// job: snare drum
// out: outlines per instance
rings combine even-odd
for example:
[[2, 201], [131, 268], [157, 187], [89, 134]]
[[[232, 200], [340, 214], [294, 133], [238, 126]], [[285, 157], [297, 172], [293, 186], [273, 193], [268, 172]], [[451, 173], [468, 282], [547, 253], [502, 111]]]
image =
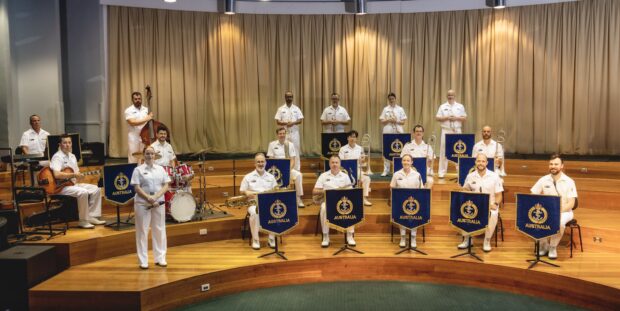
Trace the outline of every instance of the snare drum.
[[178, 178], [177, 183], [178, 183], [178, 187], [183, 188], [187, 186], [194, 175], [194, 173], [191, 167], [187, 164], [181, 164], [177, 166], [174, 169]]
[[184, 191], [177, 191], [172, 200], [170, 206], [170, 216], [178, 222], [185, 222], [190, 221], [193, 217], [196, 211], [196, 203], [195, 199], [192, 194]]

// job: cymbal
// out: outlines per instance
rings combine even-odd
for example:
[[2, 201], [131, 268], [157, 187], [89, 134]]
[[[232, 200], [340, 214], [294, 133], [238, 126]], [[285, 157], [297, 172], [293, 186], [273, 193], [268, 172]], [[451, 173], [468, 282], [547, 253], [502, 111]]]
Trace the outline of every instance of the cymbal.
[[131, 154], [133, 155], [131, 156], [135, 156], [138, 157], [143, 156], [143, 152], [135, 152]]
[[203, 149], [195, 153], [191, 154], [191, 157], [199, 156], [203, 154], [205, 154], [210, 150], [206, 149]]

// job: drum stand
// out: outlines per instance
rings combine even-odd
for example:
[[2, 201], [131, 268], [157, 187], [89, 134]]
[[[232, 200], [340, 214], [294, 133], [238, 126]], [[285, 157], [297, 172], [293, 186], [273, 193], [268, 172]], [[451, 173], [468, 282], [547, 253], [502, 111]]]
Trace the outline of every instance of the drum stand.
[[126, 221], [121, 221], [120, 216], [120, 211], [121, 205], [117, 204], [115, 204], [116, 208], [116, 222], [110, 223], [105, 225], [105, 227], [109, 227], [115, 230], [120, 231], [122, 226], [123, 227], [132, 226], [135, 224], [129, 222], [130, 218], [129, 215]]
[[540, 252], [539, 254], [540, 246], [540, 241], [536, 240], [535, 245], [535, 250], [536, 258], [534, 259], [525, 260], [528, 262], [531, 262], [530, 266], [527, 268], [529, 269], [533, 268], [538, 262], [541, 262], [551, 266], [558, 267], [560, 266], [547, 261], [543, 260], [540, 259]]
[[274, 254], [280, 257], [285, 260], [289, 260], [283, 255], [285, 252], [280, 252], [278, 248], [278, 240], [279, 236], [276, 235], [274, 239], [275, 239], [275, 247], [274, 251], [269, 253], [258, 256], [258, 258], [262, 258]]
[[227, 212], [221, 209], [212, 203], [209, 202], [206, 197], [206, 190], [207, 182], [206, 184], [205, 165], [205, 152], [201, 152], [199, 155], [199, 160], [201, 163], [199, 164], [200, 172], [199, 180], [200, 192], [199, 204], [197, 206], [197, 211], [196, 220], [202, 220], [219, 217], [225, 216], [229, 216]]
[[472, 251], [472, 237], [470, 236], [468, 236], [469, 241], [468, 245], [467, 252], [462, 253], [457, 255], [452, 256], [449, 258], [456, 258], [462, 256], [468, 255], [478, 260], [479, 261], [483, 262], [484, 261], [473, 252]]
[[364, 254], [364, 253], [349, 246], [347, 242], [347, 233], [346, 231], [343, 233], [344, 237], [344, 246], [343, 246], [337, 251], [332, 255], [335, 256], [344, 251], [347, 250], [355, 252], [359, 254]]

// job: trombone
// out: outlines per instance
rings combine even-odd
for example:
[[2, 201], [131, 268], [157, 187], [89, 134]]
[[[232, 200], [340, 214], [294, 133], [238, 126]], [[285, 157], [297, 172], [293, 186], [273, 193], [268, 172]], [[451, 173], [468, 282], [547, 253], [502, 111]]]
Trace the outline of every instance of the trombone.
[[[431, 158], [431, 164], [430, 166], [431, 172], [435, 172], [433, 170], [434, 166], [435, 154], [437, 151], [436, 147], [437, 137], [435, 134], [435, 132], [433, 132], [431, 136], [429, 138], [428, 145], [432, 146], [433, 150], [433, 155]], [[429, 156], [428, 151], [427, 152], [426, 156], [428, 157]]]
[[[497, 137], [497, 143], [503, 147], [505, 142], [506, 132], [502, 129], [501, 128], [498, 132]], [[497, 160], [499, 155], [499, 146], [496, 146], [494, 158], [497, 164]], [[504, 162], [502, 161], [501, 165], [497, 166], [499, 172], [503, 171]], [[506, 151], [504, 148], [504, 149], [504, 155]]]
[[363, 135], [361, 142], [361, 146], [365, 154], [361, 157], [360, 161], [360, 165], [361, 171], [365, 173], [367, 175], [372, 175], [373, 173], [371, 170], [370, 164], [371, 160], [370, 156], [371, 152], [371, 139], [370, 134], [367, 133]]

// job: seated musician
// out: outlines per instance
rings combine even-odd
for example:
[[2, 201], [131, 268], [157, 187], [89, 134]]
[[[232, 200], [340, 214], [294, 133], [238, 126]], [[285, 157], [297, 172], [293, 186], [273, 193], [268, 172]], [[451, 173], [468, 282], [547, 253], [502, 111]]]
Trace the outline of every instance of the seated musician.
[[276, 131], [278, 139], [269, 144], [267, 153], [267, 157], [271, 158], [280, 159], [291, 158], [290, 169], [290, 178], [295, 184], [295, 188], [297, 196], [297, 203], [298, 207], [303, 208], [305, 206], [302, 200], [303, 192], [303, 176], [298, 170], [294, 169], [298, 161], [300, 161], [299, 156], [293, 143], [286, 139], [287, 131], [285, 127], [279, 127]]
[[[391, 188], [422, 188], [423, 186], [421, 175], [412, 167], [413, 163], [413, 157], [408, 154], [404, 154], [402, 160], [403, 168], [400, 170], [394, 173], [390, 185]], [[400, 233], [401, 237], [399, 245], [402, 248], [406, 247], [406, 230], [404, 227], [400, 227]], [[417, 245], [416, 239], [417, 233], [417, 228], [411, 230], [411, 247], [416, 249]]]
[[[70, 179], [74, 184], [66, 186], [59, 192], [59, 194], [71, 196], [77, 198], [77, 202], [79, 213], [79, 227], [84, 228], [93, 228], [93, 225], [100, 225], [105, 224], [105, 221], [98, 219], [101, 215], [101, 193], [99, 188], [95, 185], [83, 183], [75, 183], [84, 177], [80, 172], [75, 155], [71, 153], [72, 149], [72, 141], [69, 135], [63, 134], [61, 138], [59, 150], [54, 154], [50, 162], [50, 168], [53, 170], [54, 178], [61, 180], [65, 180]], [[62, 172], [67, 168], [71, 168], [74, 172]]]
[[174, 167], [175, 165], [176, 156], [172, 147], [170, 143], [167, 142], [168, 136], [168, 129], [165, 127], [160, 125], [157, 129], [157, 141], [151, 144], [156, 154], [155, 164], [162, 166], [170, 166]]
[[[46, 147], [47, 143], [47, 139], [50, 133], [41, 128], [41, 124], [40, 117], [35, 114], [30, 116], [29, 120], [31, 128], [24, 132], [22, 135], [19, 146], [21, 150], [22, 154], [44, 154]], [[41, 161], [39, 164], [43, 166], [49, 166], [49, 161]]]
[[[324, 190], [339, 189], [352, 188], [352, 183], [347, 173], [341, 171], [340, 160], [339, 156], [335, 155], [331, 155], [329, 162], [330, 170], [327, 171], [321, 174], [317, 180], [313, 191], [313, 195], [324, 195]], [[325, 202], [322, 202], [320, 209], [320, 219], [323, 236], [321, 246], [325, 248], [329, 246], [330, 242], [329, 235], [329, 225], [328, 227], [326, 208]], [[346, 239], [348, 245], [353, 246], [357, 245], [353, 236], [354, 232], [354, 227], [347, 229]]]
[[503, 146], [499, 142], [492, 139], [492, 128], [487, 125], [482, 128], [481, 134], [483, 139], [475, 144], [472, 151], [472, 157], [475, 157], [479, 154], [485, 154], [489, 158], [494, 158], [494, 171], [498, 173], [500, 177], [506, 176], [505, 170], [504, 159], [504, 153]]
[[403, 158], [405, 154], [409, 154], [412, 158], [419, 157], [423, 157], [427, 158], [427, 169], [426, 188], [431, 189], [434, 182], [433, 176], [433, 169], [432, 165], [434, 157], [433, 149], [431, 146], [424, 142], [423, 138], [424, 134], [424, 129], [421, 125], [417, 125], [413, 127], [414, 136], [414, 140], [410, 142], [406, 143], [401, 152], [400, 157]]
[[[366, 156], [362, 147], [356, 144], [358, 136], [358, 132], [352, 129], [348, 134], [348, 144], [340, 148], [339, 152], [339, 156], [341, 160], [345, 160], [354, 159], [359, 161], [366, 160], [365, 158]], [[365, 206], [371, 206], [372, 204], [368, 199], [370, 190], [371, 192], [370, 185], [371, 179], [367, 174], [363, 174], [360, 168], [360, 164], [358, 161], [358, 177], [361, 182], [363, 190], [363, 202]]]

